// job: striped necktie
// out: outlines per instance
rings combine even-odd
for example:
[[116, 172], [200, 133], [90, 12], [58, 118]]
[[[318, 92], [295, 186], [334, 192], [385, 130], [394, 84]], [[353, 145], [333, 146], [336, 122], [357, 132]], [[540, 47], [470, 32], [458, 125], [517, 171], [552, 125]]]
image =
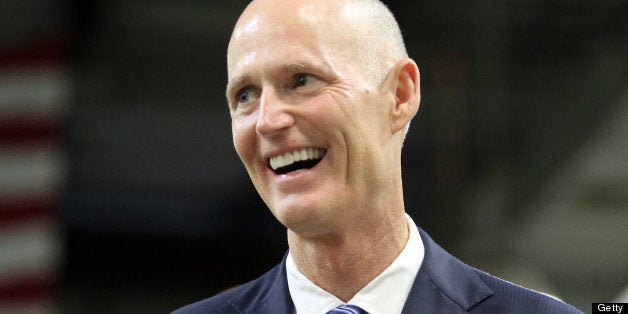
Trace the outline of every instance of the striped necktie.
[[352, 305], [343, 305], [338, 307], [337, 307], [328, 312], [327, 314], [368, 314], [367, 312], [360, 308], [356, 306]]

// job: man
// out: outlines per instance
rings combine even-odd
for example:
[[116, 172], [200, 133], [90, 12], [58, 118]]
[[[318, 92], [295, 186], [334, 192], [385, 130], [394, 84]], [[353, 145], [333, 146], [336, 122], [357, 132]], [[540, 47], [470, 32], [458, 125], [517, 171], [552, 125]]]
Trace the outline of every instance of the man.
[[419, 72], [416, 63], [408, 58], [397, 23], [386, 7], [377, 0], [255, 0], [245, 9], [235, 27], [228, 49], [228, 77], [227, 96], [232, 119], [232, 131], [235, 148], [259, 194], [277, 219], [287, 228], [289, 251], [282, 263], [260, 278], [225, 293], [179, 309], [176, 313], [325, 313], [348, 303], [341, 313], [577, 313], [576, 309], [556, 300], [497, 279], [463, 264], [434, 243], [405, 213], [401, 177], [401, 149], [410, 121], [416, 114], [420, 103]]

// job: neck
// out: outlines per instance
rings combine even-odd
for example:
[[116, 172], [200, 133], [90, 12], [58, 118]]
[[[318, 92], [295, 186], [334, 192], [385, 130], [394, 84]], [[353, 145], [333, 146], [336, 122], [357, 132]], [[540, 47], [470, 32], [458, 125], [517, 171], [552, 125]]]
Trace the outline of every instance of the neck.
[[302, 273], [318, 286], [337, 297], [344, 302], [348, 301], [371, 281], [385, 270], [403, 250], [409, 236], [407, 222], [403, 211], [384, 217], [374, 218], [361, 224], [358, 230], [352, 229], [345, 232], [312, 238], [303, 237], [288, 229], [288, 240], [290, 251], [297, 266]]

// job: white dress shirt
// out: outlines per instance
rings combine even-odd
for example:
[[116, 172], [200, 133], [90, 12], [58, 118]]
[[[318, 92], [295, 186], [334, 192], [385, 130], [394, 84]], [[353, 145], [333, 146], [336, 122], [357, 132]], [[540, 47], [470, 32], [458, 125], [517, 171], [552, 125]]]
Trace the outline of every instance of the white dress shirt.
[[[392, 263], [379, 275], [363, 288], [347, 303], [358, 306], [371, 314], [396, 314], [401, 313], [424, 257], [424, 248], [417, 227], [411, 218], [406, 214], [410, 234], [407, 242], [403, 250]], [[290, 252], [286, 261], [287, 278], [290, 294], [294, 304], [296, 314], [325, 314], [330, 310], [345, 303], [330, 293], [317, 286], [299, 271]]]

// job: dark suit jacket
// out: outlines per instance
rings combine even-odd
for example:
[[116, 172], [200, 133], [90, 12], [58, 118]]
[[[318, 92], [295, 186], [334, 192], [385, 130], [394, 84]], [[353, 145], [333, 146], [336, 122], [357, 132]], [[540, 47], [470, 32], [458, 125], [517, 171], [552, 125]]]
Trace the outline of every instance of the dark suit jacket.
[[[419, 230], [425, 249], [424, 260], [412, 287], [402, 313], [404, 314], [419, 313], [583, 313], [582, 312], [562, 302], [541, 294], [507, 282], [466, 265], [448, 253], [431, 239], [424, 231]], [[173, 314], [201, 314], [218, 313], [222, 314], [239, 313], [263, 313], [292, 314], [294, 310], [287, 283], [285, 257], [283, 262], [259, 278], [235, 289], [176, 310]]]

